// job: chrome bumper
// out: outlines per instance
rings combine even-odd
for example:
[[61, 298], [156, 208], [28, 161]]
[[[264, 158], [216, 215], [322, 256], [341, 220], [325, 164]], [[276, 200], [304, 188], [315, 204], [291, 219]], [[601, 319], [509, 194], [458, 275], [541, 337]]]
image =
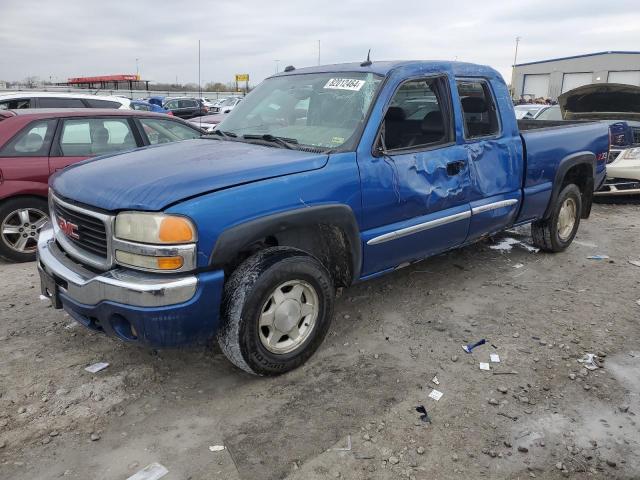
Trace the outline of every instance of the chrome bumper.
[[[38, 269], [44, 285], [52, 278], [55, 282], [57, 290], [79, 303], [91, 306], [103, 301], [109, 301], [137, 307], [155, 307], [171, 305], [186, 302], [194, 296], [198, 285], [197, 277], [193, 275], [174, 277], [135, 271], [123, 268], [117, 268], [101, 273], [96, 273], [87, 269], [70, 259], [56, 244], [52, 227], [49, 223], [40, 230], [38, 244]], [[44, 291], [42, 294], [50, 297], [57, 292]], [[55, 306], [58, 298], [52, 298], [52, 302]]]

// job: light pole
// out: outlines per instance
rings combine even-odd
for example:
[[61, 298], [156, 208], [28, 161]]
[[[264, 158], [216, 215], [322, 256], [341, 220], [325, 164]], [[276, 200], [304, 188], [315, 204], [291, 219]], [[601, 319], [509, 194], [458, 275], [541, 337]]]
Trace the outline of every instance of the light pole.
[[515, 67], [517, 62], [518, 48], [521, 38], [520, 36], [516, 36], [515, 41], [515, 48], [514, 59], [512, 67], [511, 88], [511, 94], [513, 99], [515, 95], [515, 87], [514, 83], [515, 79]]
[[276, 60], [278, 59], [274, 60], [275, 64], [275, 73], [278, 73], [279, 71], [279, 64], [280, 60]]
[[135, 58], [136, 68], [136, 77], [138, 80], [139, 76], [139, 62], [140, 58]]

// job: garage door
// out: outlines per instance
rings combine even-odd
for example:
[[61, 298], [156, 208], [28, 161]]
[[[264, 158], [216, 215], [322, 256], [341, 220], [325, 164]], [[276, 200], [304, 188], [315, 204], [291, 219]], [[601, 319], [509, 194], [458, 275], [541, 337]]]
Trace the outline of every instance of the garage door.
[[619, 71], [617, 72], [609, 72], [608, 77], [608, 83], [616, 83], [633, 85], [640, 86], [640, 71]]
[[584, 85], [591, 84], [593, 79], [593, 75], [590, 71], [590, 73], [565, 73], [563, 79], [562, 89], [562, 93]]
[[524, 77], [524, 81], [522, 95], [526, 96], [530, 96], [547, 98], [549, 95], [549, 74], [526, 74]]

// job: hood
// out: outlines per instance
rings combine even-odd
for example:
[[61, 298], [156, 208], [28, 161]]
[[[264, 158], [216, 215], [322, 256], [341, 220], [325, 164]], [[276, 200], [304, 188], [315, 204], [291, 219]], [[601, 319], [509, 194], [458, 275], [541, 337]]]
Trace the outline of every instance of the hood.
[[181, 200], [225, 188], [275, 177], [303, 172], [322, 168], [328, 160], [328, 155], [238, 142], [209, 139], [196, 139], [144, 148], [111, 156], [96, 158], [68, 167], [51, 178], [50, 184], [56, 194], [84, 204], [111, 211], [131, 209], [136, 210], [158, 211]]
[[640, 87], [631, 85], [610, 83], [602, 83], [582, 86], [564, 93], [557, 98], [564, 118], [568, 120], [588, 119], [599, 120], [609, 119], [614, 120], [640, 120]]

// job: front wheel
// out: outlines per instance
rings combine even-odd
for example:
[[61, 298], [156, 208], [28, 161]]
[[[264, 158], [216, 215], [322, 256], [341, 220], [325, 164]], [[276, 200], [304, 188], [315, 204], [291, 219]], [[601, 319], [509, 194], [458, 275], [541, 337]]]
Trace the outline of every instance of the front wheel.
[[262, 250], [246, 260], [234, 271], [226, 285], [222, 308], [222, 322], [218, 334], [218, 341], [223, 352], [232, 363], [250, 373], [260, 375], [278, 375], [300, 366], [315, 352], [327, 333], [332, 317], [335, 292], [330, 274], [318, 260], [302, 251], [284, 247], [276, 247]]
[[6, 201], [0, 205], [0, 257], [11, 262], [25, 262], [35, 260], [39, 231], [48, 219], [47, 212], [47, 202], [39, 198], [31, 197], [18, 197]]
[[558, 196], [548, 219], [535, 222], [532, 225], [532, 235], [534, 245], [547, 252], [559, 252], [565, 250], [572, 242], [577, 232], [579, 226], [582, 210], [582, 199], [580, 189], [574, 184], [570, 184], [565, 186]]

